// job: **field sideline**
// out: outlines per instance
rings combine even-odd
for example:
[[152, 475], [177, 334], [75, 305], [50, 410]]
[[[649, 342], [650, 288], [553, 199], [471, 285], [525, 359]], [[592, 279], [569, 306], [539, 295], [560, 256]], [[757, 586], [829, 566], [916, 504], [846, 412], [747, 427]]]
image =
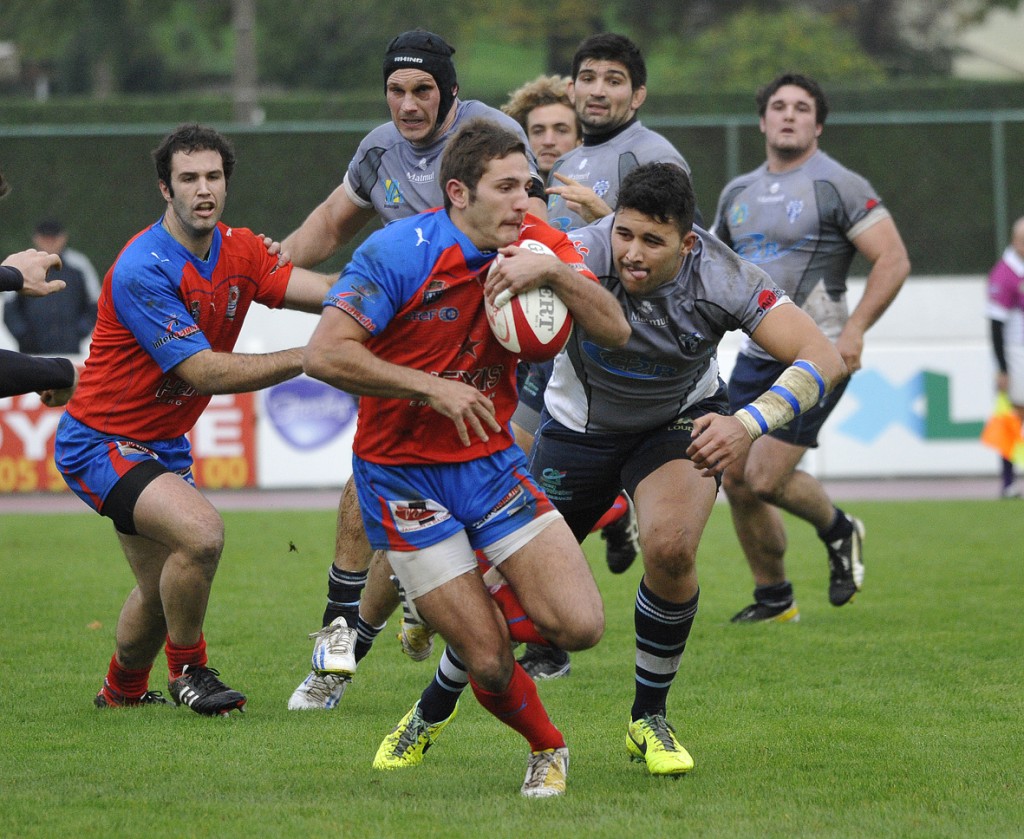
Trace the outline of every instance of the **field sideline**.
[[[566, 734], [572, 755], [568, 795], [562, 800], [524, 801], [517, 795], [525, 766], [525, 744], [481, 710], [471, 695], [421, 767], [397, 774], [374, 773], [369, 764], [380, 739], [413, 703], [437, 662], [411, 663], [399, 651], [392, 626], [383, 632], [336, 711], [288, 713], [286, 699], [308, 669], [308, 632], [318, 625], [333, 534], [333, 503], [322, 509], [226, 510], [227, 542], [206, 625], [212, 665], [249, 696], [249, 713], [221, 721], [166, 707], [101, 712], [91, 706], [112, 650], [113, 624], [131, 581], [108, 522], [88, 513], [22, 514], [0, 505], [1, 628], [0, 657], [0, 837], [215, 834], [226, 837], [393, 836], [522, 836], [538, 829], [551, 836], [848, 837], [1024, 837], [1024, 718], [1021, 595], [1024, 585], [1024, 500], [855, 500], [846, 506], [867, 523], [865, 590], [846, 608], [827, 605], [824, 551], [806, 525], [790, 520], [790, 565], [803, 620], [797, 625], [737, 627], [727, 619], [749, 601], [751, 584], [724, 505], [716, 506], [700, 549], [701, 609], [670, 700], [669, 716], [697, 763], [691, 775], [675, 781], [653, 779], [626, 758], [623, 739], [632, 691], [632, 599], [640, 569], [612, 577], [603, 566], [603, 542], [588, 540], [588, 554], [605, 599], [609, 631], [597, 649], [574, 655], [572, 676], [539, 686], [553, 718]], [[159, 657], [151, 687], [163, 688], [167, 668]]]

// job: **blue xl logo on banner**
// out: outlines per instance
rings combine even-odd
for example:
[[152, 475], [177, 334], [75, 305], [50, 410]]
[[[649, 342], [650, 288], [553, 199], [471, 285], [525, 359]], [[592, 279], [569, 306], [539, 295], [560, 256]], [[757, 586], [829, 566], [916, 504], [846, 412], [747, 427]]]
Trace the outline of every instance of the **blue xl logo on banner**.
[[860, 371], [851, 381], [846, 393], [855, 397], [860, 407], [838, 427], [841, 432], [863, 443], [873, 443], [890, 425], [901, 425], [924, 440], [978, 440], [985, 420], [960, 422], [952, 420], [950, 416], [950, 377], [943, 373], [923, 371], [915, 375], [901, 385], [894, 385], [874, 369]]
[[274, 427], [289, 444], [300, 450], [311, 450], [328, 443], [346, 430], [355, 419], [357, 408], [356, 400], [350, 395], [304, 375], [270, 388], [265, 395], [266, 412]]

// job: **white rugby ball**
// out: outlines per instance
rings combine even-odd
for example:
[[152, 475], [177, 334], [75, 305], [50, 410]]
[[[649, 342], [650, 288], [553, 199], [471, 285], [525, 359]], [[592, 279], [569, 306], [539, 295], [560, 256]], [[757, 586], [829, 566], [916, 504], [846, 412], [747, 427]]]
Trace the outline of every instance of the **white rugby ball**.
[[[492, 332], [501, 345], [527, 362], [540, 362], [550, 360], [566, 345], [572, 328], [572, 317], [564, 303], [549, 286], [541, 286], [517, 295], [500, 294], [493, 305], [485, 302], [487, 318]], [[535, 252], [555, 256], [554, 252], [541, 242], [534, 240], [524, 240], [517, 245]], [[494, 270], [502, 258], [499, 253], [488, 271]]]

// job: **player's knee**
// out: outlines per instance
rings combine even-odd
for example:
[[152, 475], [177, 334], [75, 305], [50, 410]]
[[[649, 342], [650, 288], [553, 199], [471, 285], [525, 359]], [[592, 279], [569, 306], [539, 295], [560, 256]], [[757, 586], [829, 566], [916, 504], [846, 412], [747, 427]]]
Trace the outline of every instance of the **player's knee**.
[[646, 537], [643, 546], [644, 567], [670, 578], [678, 579], [694, 573], [696, 562], [696, 546], [689, 544], [670, 534], [663, 535], [653, 534]]
[[474, 658], [473, 664], [468, 666], [468, 671], [472, 679], [478, 686], [491, 693], [501, 693], [507, 688], [512, 676], [515, 662], [510, 653], [506, 655], [485, 655]]
[[207, 570], [212, 575], [219, 561], [224, 545], [224, 524], [218, 515], [209, 515], [195, 521], [184, 541], [183, 550], [193, 563]]
[[538, 626], [538, 632], [552, 644], [566, 651], [575, 651], [593, 648], [603, 636], [605, 625], [603, 607], [598, 597], [598, 601], [578, 610], [570, 617], [553, 626], [546, 627]]

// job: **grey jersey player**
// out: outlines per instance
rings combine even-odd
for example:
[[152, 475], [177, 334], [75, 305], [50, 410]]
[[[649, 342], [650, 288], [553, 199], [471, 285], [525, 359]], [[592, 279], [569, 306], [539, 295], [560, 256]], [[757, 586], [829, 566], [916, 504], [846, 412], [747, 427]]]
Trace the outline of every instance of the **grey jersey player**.
[[763, 270], [743, 260], [707, 231], [693, 227], [693, 243], [674, 277], [643, 294], [630, 293], [622, 282], [614, 259], [612, 235], [616, 216], [609, 216], [594, 224], [574, 231], [571, 237], [588, 265], [618, 299], [632, 328], [632, 335], [625, 347], [609, 351], [594, 343], [583, 329], [575, 328], [565, 353], [558, 355], [545, 395], [545, 408], [561, 424], [578, 432], [631, 433], [669, 424], [699, 402], [714, 397], [722, 389], [716, 349], [726, 332], [739, 329], [750, 335], [768, 311], [791, 301]]
[[[784, 74], [761, 89], [757, 96], [761, 130], [765, 137], [766, 163], [728, 184], [721, 195], [714, 231], [741, 255], [762, 267], [818, 324], [834, 342], [851, 374], [860, 368], [864, 334], [891, 303], [909, 272], [907, 253], [894, 222], [868, 181], [832, 160], [817, 147], [829, 107], [818, 83], [799, 74]], [[843, 394], [840, 386], [812, 410], [755, 442], [748, 453], [727, 470], [723, 480], [737, 534], [755, 580], [754, 602], [733, 616], [734, 622], [798, 620], [799, 612], [784, 567], [786, 536], [779, 507], [813, 525], [825, 545], [830, 568], [829, 599], [837, 607], [849, 602], [861, 587], [864, 571], [862, 552], [863, 524], [834, 505], [818, 479], [796, 468], [808, 448], [816, 446], [819, 430]], [[734, 408], [747, 402], [778, 374], [779, 366], [754, 339], [743, 346], [729, 380], [730, 405]], [[846, 275], [856, 251], [871, 264], [863, 295], [852, 313], [846, 307]]]
[[[667, 720], [667, 701], [698, 607], [696, 558], [700, 536], [715, 504], [720, 472], [745, 455], [754, 440], [817, 402], [846, 373], [840, 354], [804, 311], [792, 304], [763, 270], [738, 258], [716, 238], [692, 226], [695, 203], [688, 177], [677, 165], [656, 163], [639, 165], [623, 179], [614, 216], [571, 234], [588, 266], [617, 297], [634, 331], [624, 348], [607, 349], [576, 325], [568, 351], [557, 357], [530, 463], [532, 472], [581, 541], [622, 486], [635, 501], [644, 569], [634, 606], [635, 656], [634, 697], [626, 739], [627, 751], [654, 775], [676, 775], [689, 771], [694, 762]], [[716, 351], [724, 332], [742, 328], [784, 365], [782, 374], [746, 405], [730, 414], [724, 386], [718, 375]]]
[[548, 222], [559, 229], [568, 230], [580, 227], [609, 214], [615, 203], [622, 178], [639, 164], [651, 162], [674, 163], [689, 174], [689, 167], [682, 155], [662, 136], [642, 125], [636, 115], [646, 98], [646, 65], [638, 48], [626, 37], [612, 33], [603, 33], [584, 39], [574, 55], [569, 91], [583, 129], [583, 144], [562, 156], [552, 168], [548, 183]]
[[[835, 341], [849, 317], [846, 299], [848, 271], [856, 251], [853, 240], [878, 222], [892, 218], [868, 180], [839, 164], [819, 148], [800, 167], [782, 172], [769, 170], [767, 162], [753, 171], [732, 180], [723, 190], [717, 210], [715, 233], [741, 256], [763, 268], [790, 297], [810, 314], [826, 334]], [[743, 352], [762, 359], [769, 357], [752, 342], [744, 343]]]

